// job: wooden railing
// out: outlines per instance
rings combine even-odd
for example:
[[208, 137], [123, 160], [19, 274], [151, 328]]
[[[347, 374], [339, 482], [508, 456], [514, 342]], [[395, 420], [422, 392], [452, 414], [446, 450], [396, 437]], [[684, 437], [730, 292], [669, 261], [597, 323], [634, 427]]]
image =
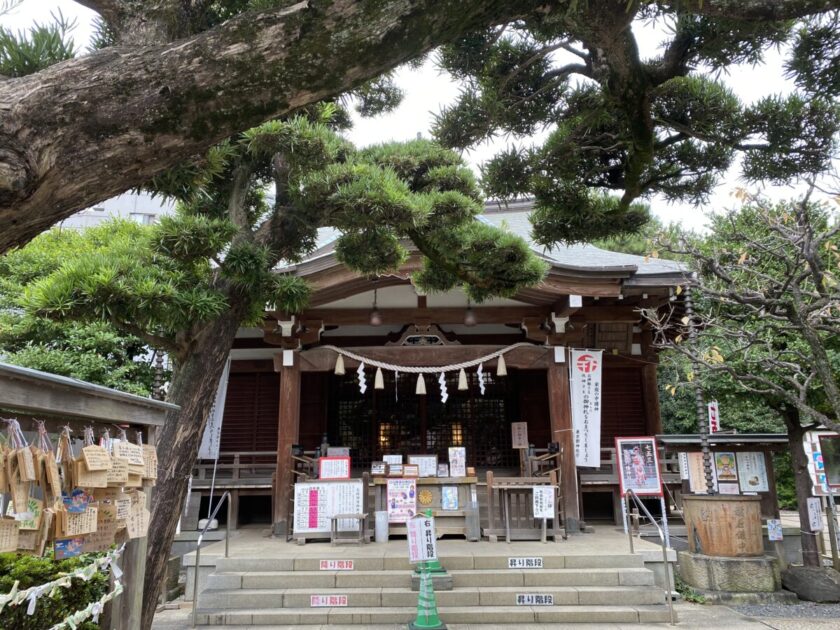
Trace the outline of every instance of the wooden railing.
[[[244, 452], [221, 452], [216, 467], [216, 481], [232, 482], [241, 481], [247, 484], [262, 482], [270, 484], [273, 475], [276, 469], [277, 459], [276, 451], [248, 451]], [[212, 479], [214, 464], [213, 460], [198, 460], [193, 471], [193, 484], [199, 486], [208, 485]]]

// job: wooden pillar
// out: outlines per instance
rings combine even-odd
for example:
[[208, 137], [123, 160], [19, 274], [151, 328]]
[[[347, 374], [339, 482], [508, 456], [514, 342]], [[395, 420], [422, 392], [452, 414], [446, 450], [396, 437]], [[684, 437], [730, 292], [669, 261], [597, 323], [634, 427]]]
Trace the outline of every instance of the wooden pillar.
[[557, 364], [551, 358], [547, 373], [549, 410], [552, 435], [552, 440], [560, 443], [563, 448], [563, 454], [562, 487], [565, 505], [566, 525], [566, 532], [579, 532], [580, 513], [578, 488], [571, 415], [569, 372], [566, 364]]
[[[111, 623], [113, 628], [121, 630], [139, 630], [141, 625], [143, 594], [148, 538], [144, 537], [128, 540], [122, 556], [116, 563], [123, 571], [122, 582], [124, 590], [122, 594], [113, 601], [111, 612]], [[144, 429], [144, 437], [147, 444], [156, 445], [156, 427], [149, 426]], [[145, 487], [141, 489], [146, 493], [146, 507], [151, 510], [151, 488]]]
[[300, 356], [295, 351], [292, 355], [292, 365], [283, 365], [282, 355], [275, 363], [275, 368], [280, 374], [280, 379], [277, 456], [277, 469], [274, 490], [274, 502], [273, 530], [275, 535], [284, 536], [290, 531], [291, 509], [291, 486], [293, 482], [293, 463], [291, 457], [291, 445], [298, 443], [300, 423], [300, 388], [301, 384], [300, 365]]
[[648, 435], [654, 435], [663, 433], [657, 379], [657, 363], [646, 364], [642, 369], [642, 378], [643, 398], [646, 417], [646, 429]]

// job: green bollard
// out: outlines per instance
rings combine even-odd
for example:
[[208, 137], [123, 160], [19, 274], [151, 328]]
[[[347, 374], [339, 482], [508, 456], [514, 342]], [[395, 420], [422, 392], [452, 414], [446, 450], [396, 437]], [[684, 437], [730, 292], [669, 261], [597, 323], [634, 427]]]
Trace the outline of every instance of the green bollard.
[[411, 622], [408, 626], [409, 630], [444, 630], [448, 627], [441, 620], [437, 611], [435, 594], [432, 580], [428, 565], [430, 563], [421, 563], [421, 580], [417, 608], [417, 617], [415, 621]]

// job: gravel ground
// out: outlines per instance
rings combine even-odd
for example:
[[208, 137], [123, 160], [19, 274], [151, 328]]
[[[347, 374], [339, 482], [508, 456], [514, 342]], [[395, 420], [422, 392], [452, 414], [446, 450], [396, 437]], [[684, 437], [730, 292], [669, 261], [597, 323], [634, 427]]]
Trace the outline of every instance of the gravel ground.
[[753, 617], [792, 618], [832, 618], [840, 620], [840, 604], [818, 604], [810, 602], [802, 602], [795, 604], [761, 604], [729, 606], [734, 610], [745, 615]]

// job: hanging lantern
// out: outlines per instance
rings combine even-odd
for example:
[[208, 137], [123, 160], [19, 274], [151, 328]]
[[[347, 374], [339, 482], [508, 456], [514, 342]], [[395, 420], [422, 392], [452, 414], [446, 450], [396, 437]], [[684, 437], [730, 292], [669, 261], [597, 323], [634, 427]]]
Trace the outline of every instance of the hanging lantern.
[[499, 355], [498, 359], [496, 375], [499, 376], [506, 376], [507, 374], [506, 364], [505, 362], [504, 355]]
[[345, 375], [345, 367], [342, 354], [338, 354], [337, 359], [335, 365], [334, 374], [340, 376]]
[[426, 388], [424, 378], [421, 372], [418, 376], [416, 388], [416, 395], [426, 395]]
[[374, 389], [379, 390], [384, 390], [384, 382], [383, 375], [382, 371], [380, 367], [378, 367], [375, 376]]
[[468, 388], [468, 383], [466, 374], [464, 369], [462, 368], [459, 373], [458, 390], [461, 391], [466, 391]]

